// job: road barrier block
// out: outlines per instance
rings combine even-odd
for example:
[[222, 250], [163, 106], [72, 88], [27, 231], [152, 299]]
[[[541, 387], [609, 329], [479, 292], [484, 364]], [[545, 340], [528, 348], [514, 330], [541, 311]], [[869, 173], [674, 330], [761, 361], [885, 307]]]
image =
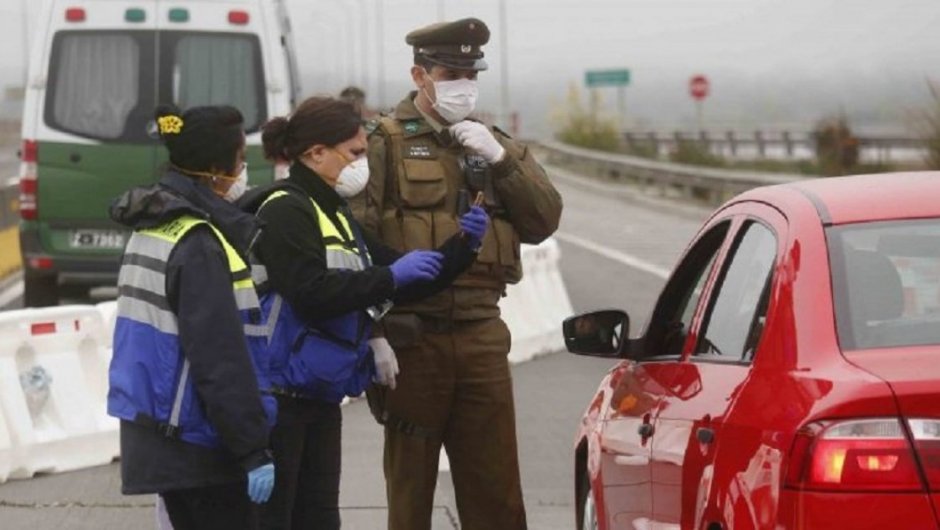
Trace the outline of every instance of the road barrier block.
[[55, 308], [18, 310], [0, 313], [0, 408], [10, 440], [9, 448], [4, 450], [0, 445], [0, 461], [9, 457], [10, 471], [7, 478], [28, 478], [39, 472], [60, 472], [110, 463], [119, 452], [118, 421], [106, 415], [106, 403], [108, 368], [103, 353], [102, 338], [107, 331], [99, 311], [92, 306], [64, 306]]
[[536, 356], [561, 350], [565, 346], [560, 329], [562, 321], [574, 313], [559, 268], [561, 252], [555, 240], [550, 238], [536, 246], [524, 245], [522, 249], [523, 278], [518, 284], [507, 287], [507, 296], [500, 301], [501, 313], [512, 334], [512, 349], [509, 356], [511, 362], [516, 363], [528, 361]]

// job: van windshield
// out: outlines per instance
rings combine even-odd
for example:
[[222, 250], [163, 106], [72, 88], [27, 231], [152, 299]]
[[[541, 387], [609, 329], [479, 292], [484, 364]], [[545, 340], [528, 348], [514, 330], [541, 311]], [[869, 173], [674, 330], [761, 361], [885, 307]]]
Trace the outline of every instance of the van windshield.
[[898, 347], [917, 345], [940, 344], [940, 219], [926, 219], [854, 224], [830, 228], [827, 232], [831, 264], [838, 335], [843, 350]]
[[53, 129], [91, 139], [139, 143], [151, 142], [152, 112], [159, 102], [172, 101], [182, 108], [203, 105], [233, 105], [243, 113], [246, 132], [257, 131], [267, 118], [264, 78], [258, 37], [250, 34], [162, 31], [67, 31], [57, 33], [53, 41], [45, 105], [45, 123]]

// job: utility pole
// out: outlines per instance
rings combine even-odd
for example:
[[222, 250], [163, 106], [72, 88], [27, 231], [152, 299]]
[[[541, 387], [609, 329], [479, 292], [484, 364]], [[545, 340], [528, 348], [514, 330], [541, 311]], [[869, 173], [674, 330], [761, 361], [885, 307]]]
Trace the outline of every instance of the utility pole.
[[384, 39], [384, 23], [383, 4], [384, 0], [376, 0], [376, 67], [377, 73], [376, 78], [377, 96], [375, 102], [376, 109], [385, 109], [385, 88]]
[[499, 125], [509, 130], [510, 122], [509, 116], [510, 110], [510, 97], [509, 84], [508, 33], [507, 0], [499, 0], [500, 32], [501, 91]]

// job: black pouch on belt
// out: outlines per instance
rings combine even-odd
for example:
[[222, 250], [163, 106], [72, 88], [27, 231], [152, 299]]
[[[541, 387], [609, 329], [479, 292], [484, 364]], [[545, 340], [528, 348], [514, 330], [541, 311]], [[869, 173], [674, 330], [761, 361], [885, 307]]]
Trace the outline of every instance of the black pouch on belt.
[[382, 320], [382, 324], [385, 331], [385, 335], [390, 344], [394, 349], [403, 348], [407, 348], [418, 343], [422, 337], [423, 332], [421, 319], [416, 314], [410, 313], [396, 314], [392, 313], [385, 316]]

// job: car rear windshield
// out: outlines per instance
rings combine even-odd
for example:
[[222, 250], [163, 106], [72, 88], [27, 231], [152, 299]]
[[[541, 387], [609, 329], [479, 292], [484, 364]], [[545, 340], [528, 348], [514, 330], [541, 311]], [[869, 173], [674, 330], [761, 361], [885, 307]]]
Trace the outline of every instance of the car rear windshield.
[[830, 228], [827, 232], [831, 262], [837, 327], [841, 346], [845, 350], [898, 347], [916, 345], [940, 344], [940, 219], [928, 219], [854, 224]]
[[200, 105], [234, 105], [244, 114], [246, 131], [256, 131], [266, 119], [265, 88], [259, 41], [256, 35], [228, 33], [201, 33], [170, 31], [66, 31], [57, 33], [53, 41], [45, 106], [45, 123], [51, 128], [90, 139], [142, 143], [151, 141], [153, 110], [158, 103], [171, 101], [184, 108]]

